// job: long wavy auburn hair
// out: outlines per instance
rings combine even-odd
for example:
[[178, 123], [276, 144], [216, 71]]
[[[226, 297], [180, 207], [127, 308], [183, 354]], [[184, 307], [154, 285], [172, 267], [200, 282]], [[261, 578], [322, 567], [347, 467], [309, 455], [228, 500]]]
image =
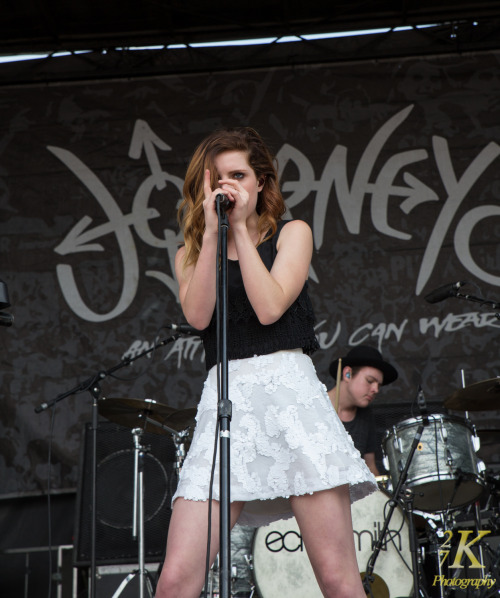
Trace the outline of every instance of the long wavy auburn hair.
[[215, 189], [218, 185], [218, 176], [214, 163], [219, 154], [229, 151], [240, 151], [245, 153], [249, 164], [256, 174], [257, 180], [265, 182], [259, 194], [256, 209], [259, 216], [258, 227], [260, 243], [270, 238], [276, 233], [277, 223], [285, 212], [286, 208], [278, 183], [278, 177], [273, 157], [260, 135], [253, 128], [243, 127], [215, 131], [201, 142], [194, 152], [187, 170], [183, 190], [183, 199], [179, 207], [177, 216], [179, 224], [183, 232], [185, 246], [184, 267], [196, 263], [200, 252], [205, 226], [203, 206], [204, 197], [204, 173], [208, 168], [211, 173], [211, 186]]

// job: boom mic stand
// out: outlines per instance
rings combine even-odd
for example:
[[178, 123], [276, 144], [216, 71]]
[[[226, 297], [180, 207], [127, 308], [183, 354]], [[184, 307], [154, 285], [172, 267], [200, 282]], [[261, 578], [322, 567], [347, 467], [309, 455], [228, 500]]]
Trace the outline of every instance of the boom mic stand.
[[219, 468], [220, 484], [220, 577], [219, 586], [221, 598], [229, 598], [230, 592], [230, 483], [230, 435], [231, 403], [228, 397], [228, 368], [227, 345], [227, 307], [228, 295], [227, 272], [227, 235], [229, 223], [226, 211], [228, 199], [222, 194], [217, 194], [216, 199], [216, 207], [219, 220], [220, 252], [220, 260], [217, 271], [219, 272], [217, 293], [219, 298], [217, 313], [217, 328], [219, 367], [221, 384], [218, 407], [220, 458]]
[[[384, 540], [388, 530], [390, 521], [397, 504], [397, 500], [406, 481], [409, 468], [421, 438], [425, 426], [422, 423], [418, 428], [411, 446], [406, 463], [401, 473], [396, 487], [394, 491], [394, 498], [389, 501], [389, 510], [385, 518], [384, 525], [367, 564], [363, 585], [366, 594], [372, 596], [371, 588], [370, 584], [374, 581], [373, 572], [376, 560], [383, 546]], [[420, 583], [419, 565], [417, 554], [418, 549], [412, 516], [412, 511], [411, 502], [413, 498], [405, 498], [405, 502], [410, 505], [410, 515], [409, 519], [410, 531], [410, 546], [412, 561], [412, 565], [414, 584], [414, 597], [422, 596], [428, 598], [428, 595]]]
[[[496, 302], [479, 297], [467, 294], [463, 294], [457, 291], [454, 297], [462, 299], [472, 302], [480, 303], [483, 306], [487, 306], [494, 310], [500, 309], [500, 302]], [[495, 317], [500, 320], [500, 313], [496, 312]]]
[[35, 413], [40, 413], [55, 406], [58, 402], [70, 396], [80, 392], [89, 391], [92, 397], [92, 421], [91, 425], [92, 435], [92, 480], [91, 503], [91, 572], [90, 579], [89, 598], [96, 598], [96, 517], [97, 495], [96, 481], [97, 479], [97, 435], [98, 413], [98, 400], [101, 392], [100, 385], [100, 381], [122, 368], [162, 346], [175, 341], [180, 337], [180, 334], [175, 334], [161, 341], [149, 349], [144, 351], [133, 357], [123, 360], [118, 364], [107, 370], [98, 372], [86, 380], [71, 389], [49, 401], [41, 404], [35, 408]]

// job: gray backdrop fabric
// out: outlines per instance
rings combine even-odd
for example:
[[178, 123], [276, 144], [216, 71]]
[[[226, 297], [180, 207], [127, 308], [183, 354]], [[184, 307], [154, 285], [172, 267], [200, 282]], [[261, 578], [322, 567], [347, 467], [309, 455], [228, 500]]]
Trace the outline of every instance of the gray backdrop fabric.
[[[193, 149], [202, 138], [217, 127], [251, 125], [264, 136], [276, 154], [289, 217], [302, 218], [312, 226], [315, 247], [309, 283], [321, 349], [313, 357], [320, 378], [330, 387], [329, 362], [360, 342], [376, 346], [400, 371], [400, 380], [381, 392], [375, 404], [402, 409], [405, 418], [413, 416], [417, 385], [421, 384], [428, 402], [441, 403], [459, 387], [487, 380], [499, 375], [498, 320], [492, 307], [454, 298], [432, 305], [423, 300], [428, 292], [449, 282], [468, 281], [462, 292], [500, 301], [500, 54], [480, 55], [212, 74], [0, 89], [0, 277], [8, 286], [15, 325], [1, 329], [0, 494], [38, 492], [47, 488], [49, 446], [52, 452], [51, 489], [75, 488], [78, 476], [78, 460], [84, 424], [91, 420], [92, 398], [88, 390], [74, 394], [39, 414], [34, 409], [171, 335], [165, 324], [183, 322], [172, 265], [180, 237], [175, 218], [185, 170]], [[102, 396], [109, 398], [150, 398], [177, 409], [195, 406], [206, 374], [199, 338], [183, 336], [100, 381]], [[472, 413], [480, 428], [500, 429], [498, 410]]]

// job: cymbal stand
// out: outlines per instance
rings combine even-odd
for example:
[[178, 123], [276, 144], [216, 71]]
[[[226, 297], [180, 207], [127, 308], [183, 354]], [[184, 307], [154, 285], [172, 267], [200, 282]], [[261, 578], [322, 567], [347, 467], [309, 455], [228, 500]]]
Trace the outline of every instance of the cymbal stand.
[[[385, 519], [384, 524], [366, 567], [366, 573], [363, 582], [365, 593], [373, 598], [371, 586], [375, 579], [373, 575], [376, 560], [384, 544], [384, 540], [389, 528], [390, 521], [394, 511], [398, 503], [398, 498], [405, 483], [407, 478], [409, 468], [422, 435], [424, 428], [424, 424], [420, 424], [417, 430], [408, 455], [405, 466], [402, 470], [392, 498], [388, 503], [389, 509]], [[414, 524], [411, 518], [409, 522], [410, 528], [410, 543], [411, 541], [410, 547], [412, 554], [412, 560], [414, 584], [414, 598], [421, 597], [428, 598], [428, 594], [423, 586], [420, 582], [420, 569], [417, 554], [417, 550], [415, 532], [414, 527], [412, 533], [411, 528]], [[413, 495], [410, 502], [407, 506], [412, 509]]]
[[88, 390], [92, 397], [92, 481], [91, 504], [91, 529], [90, 584], [89, 594], [91, 598], [96, 598], [96, 571], [97, 565], [96, 544], [96, 540], [97, 482], [97, 437], [98, 415], [98, 401], [101, 391], [100, 386], [100, 382], [115, 372], [161, 347], [176, 341], [180, 336], [179, 332], [167, 338], [160, 341], [150, 348], [132, 357], [124, 359], [120, 362], [107, 370], [98, 371], [93, 375], [69, 390], [57, 396], [49, 401], [44, 402], [34, 408], [35, 413], [40, 413], [55, 406], [59, 402], [71, 396]]
[[146, 583], [150, 598], [153, 598], [153, 585], [151, 577], [145, 567], [144, 526], [144, 458], [149, 449], [141, 444], [140, 440], [143, 433], [142, 428], [134, 428], [132, 432], [134, 439], [134, 493], [133, 516], [133, 528], [132, 533], [134, 538], [138, 538], [138, 546], [139, 568], [128, 575], [119, 586], [111, 598], [118, 598], [121, 594], [127, 585], [134, 577], [139, 576], [139, 598], [144, 598], [144, 591]]

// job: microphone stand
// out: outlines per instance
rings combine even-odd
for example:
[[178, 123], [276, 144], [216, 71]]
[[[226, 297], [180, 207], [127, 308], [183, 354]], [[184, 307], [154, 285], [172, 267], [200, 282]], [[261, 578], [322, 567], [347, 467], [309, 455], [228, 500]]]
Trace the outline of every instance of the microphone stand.
[[[420, 424], [418, 428], [411, 446], [406, 463], [401, 473], [396, 487], [393, 494], [394, 498], [389, 501], [389, 510], [385, 518], [384, 525], [367, 564], [365, 576], [363, 580], [363, 585], [366, 594], [372, 596], [372, 593], [370, 584], [374, 581], [373, 572], [376, 560], [383, 546], [384, 538], [388, 531], [390, 521], [397, 504], [397, 500], [403, 486], [406, 481], [409, 468], [416, 450], [420, 441], [424, 428], [424, 424]], [[427, 598], [429, 598], [425, 590], [420, 583], [419, 567], [417, 553], [418, 549], [413, 520], [412, 515], [413, 511], [412, 506], [413, 496], [404, 500], [409, 507], [410, 545], [414, 583], [414, 594], [415, 598], [420, 594]]]
[[221, 375], [220, 393], [218, 407], [220, 459], [219, 467], [220, 485], [220, 556], [219, 589], [221, 598], [229, 598], [230, 592], [230, 487], [230, 424], [232, 408], [228, 395], [228, 367], [227, 344], [228, 295], [227, 272], [227, 235], [229, 223], [226, 211], [221, 205], [226, 198], [222, 193], [216, 196], [216, 206], [219, 219], [220, 247], [220, 275], [218, 289], [220, 300], [219, 308], [217, 314], [218, 337], [220, 346], [218, 367]]
[[[463, 294], [458, 291], [454, 296], [458, 298], [473, 302], [479, 303], [483, 305], [491, 307], [491, 309], [495, 310], [500, 308], [500, 303], [487, 300], [483, 298], [467, 294]], [[496, 312], [495, 317], [500, 320], [500, 313]]]
[[96, 598], [96, 517], [97, 495], [96, 481], [97, 479], [97, 435], [98, 413], [98, 402], [101, 390], [100, 387], [100, 381], [111, 375], [116, 371], [126, 366], [156, 349], [169, 343], [173, 342], [179, 338], [181, 334], [175, 334], [170, 337], [161, 341], [149, 349], [144, 351], [133, 357], [122, 360], [120, 363], [107, 370], [98, 372], [86, 380], [66, 392], [59, 395], [50, 401], [41, 404], [34, 409], [35, 413], [40, 413], [55, 406], [58, 402], [72, 395], [88, 390], [92, 397], [92, 420], [91, 424], [92, 438], [92, 475], [91, 498], [91, 570], [90, 579], [89, 598]]

